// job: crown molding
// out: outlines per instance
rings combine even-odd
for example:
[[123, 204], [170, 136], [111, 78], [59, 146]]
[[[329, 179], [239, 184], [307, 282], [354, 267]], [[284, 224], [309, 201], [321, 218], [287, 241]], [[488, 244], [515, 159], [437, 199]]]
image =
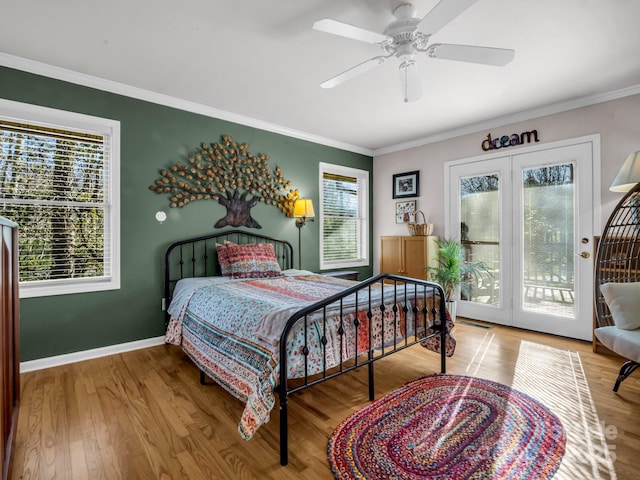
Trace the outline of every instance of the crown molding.
[[479, 132], [490, 129], [562, 112], [626, 97], [640, 93], [640, 84], [629, 87], [605, 93], [586, 96], [524, 111], [515, 114], [499, 117], [485, 121], [466, 125], [461, 127], [430, 135], [414, 140], [376, 149], [372, 152], [374, 157], [405, 150], [462, 136]]
[[278, 134], [372, 157], [373, 150], [323, 137], [237, 114], [212, 107], [139, 88], [94, 76], [0, 52], [0, 66], [3, 66], [71, 83], [92, 88], [182, 110]]
[[479, 132], [485, 130], [575, 109], [625, 97], [640, 93], [640, 84], [609, 92], [581, 97], [471, 124], [408, 141], [376, 149], [370, 149], [319, 136], [219, 109], [120, 83], [0, 52], [0, 65], [96, 89], [219, 119], [302, 140], [372, 157], [380, 156]]

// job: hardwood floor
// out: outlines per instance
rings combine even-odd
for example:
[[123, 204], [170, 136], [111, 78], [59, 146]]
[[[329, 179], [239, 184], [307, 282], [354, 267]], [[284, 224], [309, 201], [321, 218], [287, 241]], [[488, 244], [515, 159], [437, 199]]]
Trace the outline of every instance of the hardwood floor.
[[[284, 468], [278, 464], [278, 412], [275, 408], [271, 420], [248, 442], [241, 439], [236, 429], [243, 405], [217, 385], [200, 386], [198, 371], [178, 347], [165, 345], [21, 375], [22, 399], [11, 479], [332, 479], [326, 456], [327, 440], [341, 420], [367, 403], [366, 370], [355, 371], [292, 396], [289, 403], [290, 435], [290, 464]], [[531, 377], [540, 386], [539, 376], [542, 370], [545, 360], [563, 358], [562, 352], [578, 352], [567, 357], [573, 372], [584, 371], [588, 384], [578, 403], [571, 395], [572, 378], [556, 378], [552, 393], [568, 401], [543, 402], [566, 422], [591, 423], [591, 428], [602, 432], [609, 452], [615, 455], [615, 474], [592, 473], [596, 446], [588, 443], [577, 460], [566, 455], [557, 478], [578, 479], [604, 478], [635, 479], [640, 465], [640, 374], [635, 374], [623, 383], [617, 395], [610, 390], [622, 360], [592, 352], [589, 343], [474, 322], [459, 321], [454, 333], [458, 342], [455, 356], [448, 361], [448, 373], [488, 378], [518, 388]], [[375, 363], [377, 397], [407, 381], [439, 370], [439, 356], [418, 346]]]

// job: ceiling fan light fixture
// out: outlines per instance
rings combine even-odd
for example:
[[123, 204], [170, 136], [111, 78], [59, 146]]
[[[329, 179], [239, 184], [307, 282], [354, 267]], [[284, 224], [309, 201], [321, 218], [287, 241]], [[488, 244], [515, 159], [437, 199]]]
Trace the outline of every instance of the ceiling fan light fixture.
[[404, 103], [416, 101], [421, 98], [422, 91], [418, 65], [416, 61], [411, 57], [407, 58], [403, 58], [399, 68], [402, 90]]

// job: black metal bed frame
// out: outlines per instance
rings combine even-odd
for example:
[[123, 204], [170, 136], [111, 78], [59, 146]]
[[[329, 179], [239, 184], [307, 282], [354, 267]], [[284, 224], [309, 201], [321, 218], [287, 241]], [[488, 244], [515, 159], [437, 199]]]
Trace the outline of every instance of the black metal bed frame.
[[[369, 399], [374, 400], [374, 375], [373, 362], [414, 345], [434, 336], [440, 335], [441, 374], [446, 372], [446, 314], [444, 293], [440, 285], [428, 281], [388, 274], [381, 274], [352, 286], [339, 293], [298, 311], [289, 318], [280, 339], [280, 361], [279, 384], [276, 389], [279, 397], [280, 423], [280, 464], [286, 466], [288, 462], [288, 398], [292, 394], [365, 365], [368, 366]], [[293, 248], [289, 242], [258, 234], [237, 230], [230, 230], [172, 243], [167, 249], [165, 256], [165, 301], [170, 302], [175, 285], [181, 278], [220, 275], [215, 245], [226, 240], [235, 243], [272, 243], [282, 269], [292, 268], [293, 260]], [[364, 313], [369, 320], [378, 309], [383, 317], [388, 308], [392, 309], [394, 338], [385, 342], [383, 337], [382, 345], [372, 347], [373, 342], [371, 328], [366, 330], [368, 337], [367, 350], [350, 358], [342, 358], [342, 348], [340, 352], [339, 365], [327, 369], [326, 356], [328, 310], [339, 311], [339, 319], [352, 313], [355, 332], [355, 351], [359, 353], [357, 332], [360, 324], [357, 312]], [[299, 322], [304, 322], [303, 332], [305, 343], [302, 352], [305, 357], [303, 378], [288, 379], [287, 338], [295, 327], [301, 328]], [[315, 322], [321, 325], [322, 335], [320, 340], [325, 362], [321, 373], [310, 374], [308, 367], [310, 349], [308, 343], [310, 325]], [[413, 315], [412, 336], [406, 335], [399, 340], [396, 329], [398, 315], [406, 315], [410, 310]], [[377, 306], [372, 299], [372, 290], [377, 284], [382, 291], [380, 299], [392, 299], [390, 308], [381, 300]], [[344, 341], [344, 330], [339, 327], [340, 342]], [[205, 374], [201, 370], [200, 377], [203, 384]], [[351, 303], [345, 305], [347, 297], [351, 298]], [[321, 311], [321, 319], [316, 318]]]

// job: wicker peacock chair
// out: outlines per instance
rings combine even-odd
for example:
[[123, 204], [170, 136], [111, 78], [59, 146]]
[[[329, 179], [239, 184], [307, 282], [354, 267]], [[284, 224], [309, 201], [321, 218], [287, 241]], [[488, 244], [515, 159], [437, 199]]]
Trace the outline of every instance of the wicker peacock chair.
[[[601, 290], [601, 285], [608, 283], [625, 283], [640, 282], [640, 183], [632, 188], [618, 204], [609, 218], [598, 243], [595, 265], [595, 286], [596, 336], [608, 348], [628, 360], [621, 368], [613, 389], [616, 393], [620, 383], [640, 366], [640, 329], [627, 330], [616, 327], [612, 314]], [[640, 317], [640, 311], [630, 313]]]

